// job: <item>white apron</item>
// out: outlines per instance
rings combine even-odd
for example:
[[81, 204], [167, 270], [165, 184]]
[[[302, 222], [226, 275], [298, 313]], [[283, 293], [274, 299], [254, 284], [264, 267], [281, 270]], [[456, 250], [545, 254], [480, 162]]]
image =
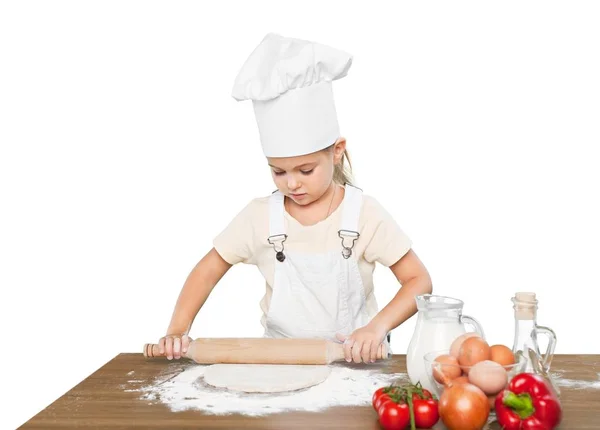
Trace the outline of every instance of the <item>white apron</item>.
[[356, 256], [352, 251], [355, 242], [359, 239], [358, 226], [360, 211], [362, 203], [362, 190], [346, 184], [342, 210], [342, 219], [338, 235], [340, 239], [339, 248], [325, 253], [314, 254], [295, 252], [285, 249], [286, 232], [284, 228], [284, 195], [278, 191], [271, 196], [269, 213], [270, 233], [269, 241], [273, 246], [274, 250], [272, 258], [276, 259], [273, 289], [269, 310], [267, 314], [265, 336], [276, 338], [323, 338], [337, 342], [336, 333], [349, 335], [355, 330], [366, 325], [369, 321], [366, 309], [365, 293], [357, 262]]

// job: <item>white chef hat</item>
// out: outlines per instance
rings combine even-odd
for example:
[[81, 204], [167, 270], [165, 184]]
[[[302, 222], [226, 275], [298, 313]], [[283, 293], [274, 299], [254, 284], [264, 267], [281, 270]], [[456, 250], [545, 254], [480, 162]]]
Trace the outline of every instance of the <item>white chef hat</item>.
[[304, 40], [285, 37], [269, 32], [249, 56], [236, 77], [232, 93], [233, 98], [239, 101], [252, 99], [264, 155], [268, 157], [287, 157], [308, 154], [325, 148], [333, 144], [340, 135], [331, 82], [346, 76], [352, 62], [352, 55], [328, 46]]

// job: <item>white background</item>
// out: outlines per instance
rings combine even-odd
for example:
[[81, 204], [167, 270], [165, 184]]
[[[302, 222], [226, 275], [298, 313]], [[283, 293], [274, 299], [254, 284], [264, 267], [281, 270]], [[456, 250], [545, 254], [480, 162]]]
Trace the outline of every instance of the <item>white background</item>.
[[[554, 328], [558, 337], [557, 353], [600, 353], [594, 315], [598, 312], [600, 226], [598, 148], [600, 140], [600, 8], [596, 2], [420, 2], [415, 4], [326, 2], [256, 2], [245, 2], [113, 2], [2, 2], [0, 8], [0, 264], [3, 394], [8, 397], [1, 424], [14, 429], [121, 352], [140, 352], [144, 342], [156, 342], [166, 329], [179, 291], [193, 266], [211, 247], [212, 239], [251, 198], [268, 194], [275, 188], [261, 150], [251, 104], [237, 102], [229, 95], [239, 67], [268, 31], [316, 41], [353, 53], [355, 61], [347, 77], [334, 84], [339, 120], [353, 160], [357, 183], [393, 213], [432, 275], [435, 292], [465, 300], [464, 312], [482, 321], [489, 341], [513, 346], [513, 311], [510, 299], [516, 291], [536, 291], [540, 302], [539, 323]], [[191, 336], [261, 336], [259, 301], [264, 293], [264, 281], [255, 267], [238, 265], [224, 277], [196, 319]], [[399, 288], [389, 270], [379, 266], [375, 275], [377, 298], [383, 306]], [[393, 332], [393, 349], [404, 354], [414, 327], [415, 317]]]

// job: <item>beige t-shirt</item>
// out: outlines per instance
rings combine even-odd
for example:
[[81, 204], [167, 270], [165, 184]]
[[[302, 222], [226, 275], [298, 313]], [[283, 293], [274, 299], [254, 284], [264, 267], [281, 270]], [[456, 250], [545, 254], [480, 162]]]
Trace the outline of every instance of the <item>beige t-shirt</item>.
[[[276, 262], [274, 249], [267, 241], [269, 234], [269, 196], [253, 199], [213, 241], [215, 249], [225, 261], [232, 265], [240, 262], [256, 265], [266, 280], [266, 292], [260, 303], [263, 314], [260, 322], [266, 328], [266, 318], [273, 290], [274, 271]], [[359, 269], [365, 290], [366, 306], [370, 321], [377, 313], [378, 307], [374, 294], [373, 275], [376, 261], [387, 267], [394, 264], [411, 249], [411, 241], [387, 211], [372, 197], [364, 194], [359, 221], [359, 239], [354, 243], [353, 254], [357, 257]], [[341, 240], [338, 235], [344, 203], [342, 202], [326, 219], [310, 226], [304, 226], [284, 210], [284, 224], [287, 236], [284, 246], [286, 250], [321, 253], [337, 249], [341, 252]]]

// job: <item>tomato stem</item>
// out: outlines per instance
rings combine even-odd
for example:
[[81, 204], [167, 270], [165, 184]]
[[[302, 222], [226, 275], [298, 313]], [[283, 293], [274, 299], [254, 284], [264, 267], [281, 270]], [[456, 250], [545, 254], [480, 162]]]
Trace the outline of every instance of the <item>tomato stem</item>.
[[413, 403], [412, 394], [412, 386], [409, 386], [407, 392], [408, 396], [407, 397], [407, 402], [409, 406], [410, 420], [411, 426], [411, 430], [415, 430], [416, 429]]

